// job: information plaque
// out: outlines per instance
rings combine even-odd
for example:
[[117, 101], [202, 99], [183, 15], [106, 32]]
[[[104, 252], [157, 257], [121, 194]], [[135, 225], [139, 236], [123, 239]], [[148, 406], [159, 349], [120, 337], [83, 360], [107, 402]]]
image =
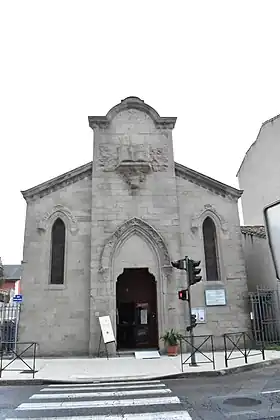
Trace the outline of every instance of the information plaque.
[[205, 290], [205, 296], [206, 306], [225, 306], [226, 304], [226, 300], [225, 289], [223, 288], [219, 288], [221, 289], [209, 289]]

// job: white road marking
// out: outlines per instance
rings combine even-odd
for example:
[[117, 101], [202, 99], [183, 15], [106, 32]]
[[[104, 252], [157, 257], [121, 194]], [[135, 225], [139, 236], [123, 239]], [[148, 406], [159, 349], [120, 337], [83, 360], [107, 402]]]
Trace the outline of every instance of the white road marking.
[[[119, 388], [120, 389], [132, 389], [137, 387], [138, 388], [147, 388], [151, 387], [158, 388], [163, 388], [167, 385], [160, 383], [152, 384], [154, 385], [148, 384], [129, 385], [109, 386], [72, 386], [71, 391], [93, 390], [106, 390]], [[40, 390], [40, 392], [54, 392], [54, 391], [58, 392], [65, 391], [69, 391], [69, 387], [63, 387], [59, 388], [45, 388]]]
[[85, 401], [76, 401], [41, 403], [23, 403], [19, 405], [16, 409], [17, 411], [38, 410], [44, 410], [67, 409], [87, 408], [106, 407], [120, 407], [137, 406], [171, 404], [180, 404], [180, 401], [178, 397], [157, 397], [153, 398], [130, 399], [116, 400], [107, 400]]
[[[170, 411], [168, 412], [158, 412], [135, 414], [113, 415], [103, 415], [81, 416], [59, 417], [48, 417], [32, 418], [32, 420], [193, 420], [190, 416], [187, 411]], [[19, 420], [19, 418], [8, 418], [5, 420]], [[30, 420], [30, 416], [29, 418], [20, 418], [20, 420]]]
[[112, 382], [107, 382], [85, 383], [77, 383], [67, 384], [69, 383], [63, 384], [52, 384], [48, 386], [51, 388], [62, 387], [85, 386], [90, 386], [88, 387], [97, 386], [113, 386], [113, 385], [117, 387], [119, 385], [130, 385], [147, 384], [151, 384], [151, 385], [162, 382], [159, 380], [148, 380], [146, 381], [132, 381]]
[[272, 390], [270, 391], [266, 391], [260, 392], [263, 394], [278, 393], [280, 393], [280, 390]]
[[82, 398], [111, 397], [120, 397], [136, 395], [159, 394], [168, 394], [172, 392], [170, 389], [153, 389], [145, 390], [147, 389], [120, 391], [96, 392], [92, 392], [70, 393], [38, 394], [33, 395], [28, 399], [67, 399]]

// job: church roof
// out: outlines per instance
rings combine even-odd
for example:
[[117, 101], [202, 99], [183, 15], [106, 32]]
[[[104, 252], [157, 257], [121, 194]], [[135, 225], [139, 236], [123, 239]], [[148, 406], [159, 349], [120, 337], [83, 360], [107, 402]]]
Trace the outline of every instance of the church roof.
[[[29, 189], [21, 192], [26, 201], [33, 199], [42, 197], [50, 193], [92, 175], [92, 162], [88, 163], [56, 177]], [[175, 163], [175, 172], [176, 176], [189, 180], [189, 181], [218, 194], [224, 196], [229, 196], [234, 199], [238, 199], [242, 194], [243, 191], [227, 185], [194, 170], [177, 163]]]
[[91, 176], [92, 172], [92, 161], [86, 164], [65, 173], [49, 180], [36, 186], [29, 189], [21, 192], [26, 201], [33, 198], [42, 197], [52, 192], [74, 183], [88, 176]]
[[259, 131], [256, 139], [251, 145], [246, 152], [239, 168], [236, 175], [238, 178], [241, 168], [242, 168], [248, 154], [253, 147], [257, 142], [259, 138], [261, 132], [265, 126], [271, 123], [272, 123], [280, 117], [280, 114], [277, 115], [269, 119], [262, 123], [262, 124]]
[[223, 196], [230, 196], [237, 199], [242, 196], [243, 191], [223, 183], [214, 179], [194, 170], [184, 166], [175, 162], [175, 174], [184, 178], [209, 190], [219, 194]]

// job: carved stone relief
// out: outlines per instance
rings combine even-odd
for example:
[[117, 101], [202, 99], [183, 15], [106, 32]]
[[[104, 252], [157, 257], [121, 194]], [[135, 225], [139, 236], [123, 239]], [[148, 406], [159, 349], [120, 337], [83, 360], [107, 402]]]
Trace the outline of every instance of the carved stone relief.
[[152, 243], [158, 251], [161, 262], [162, 267], [171, 268], [169, 253], [167, 248], [163, 239], [155, 229], [143, 220], [138, 218], [132, 218], [127, 221], [120, 226], [108, 240], [104, 246], [100, 256], [99, 272], [104, 272], [108, 267], [112, 258], [113, 253], [118, 243], [124, 236], [132, 231], [137, 231], [147, 237]]
[[107, 145], [101, 144], [103, 145], [99, 145], [98, 154], [98, 163], [101, 168], [105, 171], [113, 171], [115, 168], [118, 162], [118, 156], [116, 147], [117, 146], [105, 144]]
[[70, 230], [72, 234], [76, 233], [78, 230], [78, 224], [76, 218], [72, 215], [71, 211], [62, 205], [55, 205], [52, 210], [44, 214], [44, 215], [37, 223], [37, 229], [40, 231], [44, 232], [46, 231], [51, 218], [54, 218], [63, 216], [67, 218], [69, 222], [70, 226]]
[[206, 204], [202, 210], [194, 215], [191, 220], [191, 229], [194, 234], [198, 229], [201, 224], [201, 220], [205, 217], [203, 216], [208, 213], [211, 217], [211, 213], [216, 217], [214, 218], [218, 219], [221, 228], [224, 233], [228, 232], [228, 224], [225, 220], [218, 212], [215, 208], [215, 207], [209, 204]]
[[140, 188], [140, 184], [144, 182], [147, 173], [150, 172], [151, 168], [149, 164], [140, 164], [137, 162], [134, 163], [129, 165], [126, 165], [122, 163], [116, 168], [117, 172], [121, 174], [128, 185], [130, 187], [131, 191], [134, 191]]
[[168, 167], [168, 152], [167, 147], [162, 147], [164, 148], [155, 148], [151, 149], [151, 162], [153, 171], [166, 171]]
[[98, 165], [105, 171], [112, 171], [116, 170], [124, 179], [130, 188], [132, 192], [136, 191], [144, 181], [147, 174], [152, 171], [165, 171], [168, 167], [168, 151], [166, 147], [160, 148], [151, 148], [150, 146], [143, 144], [131, 144], [130, 137], [126, 135], [124, 136], [118, 136], [121, 143], [120, 146], [104, 144], [99, 146], [98, 155]]
[[105, 171], [114, 171], [119, 163], [124, 161], [127, 162], [146, 162], [150, 163], [154, 171], [165, 171], [168, 166], [168, 152], [167, 147], [152, 148], [146, 145], [142, 144], [136, 145], [126, 144], [122, 144], [118, 147], [114, 145], [103, 144], [99, 146], [98, 153], [98, 163], [101, 168]]

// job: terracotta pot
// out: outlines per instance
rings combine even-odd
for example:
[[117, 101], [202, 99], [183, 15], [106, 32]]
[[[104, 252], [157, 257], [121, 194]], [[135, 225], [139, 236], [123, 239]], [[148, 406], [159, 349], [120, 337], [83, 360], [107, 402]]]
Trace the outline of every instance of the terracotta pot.
[[176, 345], [170, 346], [170, 344], [167, 348], [168, 357], [169, 356], [177, 356], [178, 354], [178, 345]]

